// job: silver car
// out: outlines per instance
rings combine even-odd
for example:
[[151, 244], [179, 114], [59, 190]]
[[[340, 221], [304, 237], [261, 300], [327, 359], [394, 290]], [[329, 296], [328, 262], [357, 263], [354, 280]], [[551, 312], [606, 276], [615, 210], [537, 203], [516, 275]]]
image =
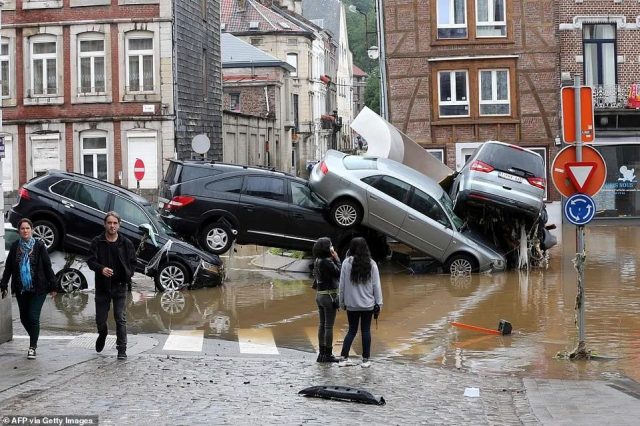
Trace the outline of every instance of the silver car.
[[453, 205], [448, 195], [435, 181], [411, 168], [390, 159], [348, 155], [331, 149], [322, 161], [313, 167], [309, 180], [311, 188], [329, 204], [331, 220], [339, 227], [350, 228], [359, 224], [372, 228], [427, 254], [444, 265], [444, 271], [456, 274], [468, 273], [473, 271], [504, 270], [506, 266], [504, 257], [483, 243], [464, 228], [463, 221], [453, 213]]
[[512, 212], [520, 213], [529, 218], [537, 218], [542, 210], [546, 183], [544, 161], [540, 155], [530, 150], [514, 145], [493, 141], [489, 141], [481, 145], [470, 158], [455, 179], [451, 187], [451, 197], [454, 202], [454, 207], [457, 212], [466, 210], [467, 204], [484, 206], [489, 205]]

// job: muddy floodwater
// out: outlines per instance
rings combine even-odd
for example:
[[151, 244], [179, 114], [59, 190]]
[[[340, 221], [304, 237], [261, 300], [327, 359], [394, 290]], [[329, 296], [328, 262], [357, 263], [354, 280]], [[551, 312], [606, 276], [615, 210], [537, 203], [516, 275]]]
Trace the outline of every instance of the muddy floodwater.
[[[586, 346], [599, 356], [598, 361], [572, 362], [556, 358], [557, 353], [570, 352], [577, 343], [578, 332], [574, 323], [577, 280], [572, 261], [575, 256], [575, 230], [565, 227], [561, 244], [552, 250], [549, 267], [544, 270], [521, 271], [456, 278], [433, 274], [413, 274], [393, 261], [381, 265], [384, 306], [377, 325], [373, 324], [372, 358], [387, 358], [462, 369], [479, 373], [510, 374], [552, 378], [597, 378], [610, 375], [627, 376], [640, 381], [640, 289], [638, 282], [640, 227], [612, 226], [587, 227], [586, 294]], [[310, 277], [306, 274], [288, 274], [262, 270], [253, 265], [254, 254], [243, 250], [226, 259], [229, 278], [223, 287], [166, 294], [154, 293], [152, 285], [135, 285], [128, 304], [129, 333], [165, 333], [180, 329], [203, 329], [206, 337], [236, 340], [239, 330], [252, 329], [271, 335], [277, 346], [312, 351], [316, 342], [317, 314]], [[48, 300], [42, 315], [43, 328], [51, 331], [94, 332], [93, 292], [57, 296], [54, 301]], [[512, 323], [513, 331], [509, 336], [491, 335], [452, 326], [453, 321], [497, 330], [501, 318]], [[339, 311], [334, 332], [340, 343], [346, 330], [346, 314]], [[360, 346], [357, 336], [354, 348], [359, 354]]]

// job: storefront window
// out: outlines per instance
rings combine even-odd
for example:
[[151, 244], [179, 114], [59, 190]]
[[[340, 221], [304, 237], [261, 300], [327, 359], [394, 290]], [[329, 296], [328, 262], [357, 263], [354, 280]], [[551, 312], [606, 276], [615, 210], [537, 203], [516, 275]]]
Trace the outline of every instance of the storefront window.
[[640, 188], [637, 177], [640, 172], [640, 152], [637, 145], [610, 145], [595, 147], [603, 156], [607, 166], [607, 175], [605, 183], [600, 192], [593, 197], [595, 202], [597, 211], [596, 216], [600, 218], [612, 217], [640, 217]]

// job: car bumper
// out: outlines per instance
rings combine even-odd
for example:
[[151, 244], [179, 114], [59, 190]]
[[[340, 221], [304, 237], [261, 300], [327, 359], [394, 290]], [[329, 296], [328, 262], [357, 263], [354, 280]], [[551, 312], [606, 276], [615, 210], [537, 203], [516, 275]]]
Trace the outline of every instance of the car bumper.
[[199, 223], [197, 221], [193, 221], [179, 217], [169, 214], [161, 214], [161, 217], [164, 222], [170, 226], [173, 231], [180, 235], [188, 237], [195, 236], [198, 230]]
[[214, 287], [218, 286], [222, 284], [224, 280], [225, 274], [224, 266], [212, 265], [206, 268], [200, 267], [196, 272], [194, 278], [192, 282], [191, 287], [193, 289], [197, 288]]
[[536, 218], [539, 214], [543, 205], [542, 200], [534, 205], [518, 201], [510, 198], [502, 197], [501, 196], [471, 189], [462, 191], [458, 195], [458, 200], [469, 204], [484, 205], [488, 203], [509, 210], [524, 213], [529, 216]]

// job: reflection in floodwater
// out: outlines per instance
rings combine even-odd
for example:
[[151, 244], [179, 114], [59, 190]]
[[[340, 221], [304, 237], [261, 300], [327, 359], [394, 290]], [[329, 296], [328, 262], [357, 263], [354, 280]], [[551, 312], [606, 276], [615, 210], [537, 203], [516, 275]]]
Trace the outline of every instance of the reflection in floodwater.
[[[373, 326], [372, 358], [397, 358], [483, 373], [522, 374], [544, 377], [580, 378], [597, 377], [603, 374], [625, 375], [640, 381], [640, 288], [637, 284], [637, 266], [639, 258], [640, 227], [587, 227], [586, 241], [587, 255], [585, 268], [586, 308], [586, 347], [611, 360], [573, 362], [557, 359], [555, 354], [572, 350], [578, 342], [574, 308], [577, 282], [576, 273], [571, 262], [575, 255], [575, 231], [566, 229], [562, 239], [563, 245], [552, 248], [549, 267], [545, 270], [515, 271], [491, 275], [451, 276], [430, 274], [410, 275], [401, 267], [389, 262], [381, 266], [384, 304], [377, 327]], [[188, 329], [204, 329], [205, 336], [235, 340], [239, 330], [256, 329], [269, 330], [278, 346], [313, 351], [316, 344], [317, 309], [309, 275], [303, 274], [287, 274], [259, 270], [250, 264], [250, 257], [235, 256], [227, 260], [228, 279], [223, 287], [173, 293], [154, 293], [152, 283], [147, 290], [134, 287], [128, 302], [128, 324], [130, 333], [167, 333], [173, 330]], [[94, 332], [95, 310], [92, 293], [75, 293], [71, 295], [57, 295], [54, 304], [47, 303], [43, 312], [43, 328], [72, 331]], [[495, 329], [502, 318], [513, 324], [513, 333], [507, 336], [483, 334], [450, 326], [452, 321]], [[346, 314], [338, 312], [334, 335], [341, 341], [347, 330]], [[353, 348], [359, 352], [359, 338]]]

